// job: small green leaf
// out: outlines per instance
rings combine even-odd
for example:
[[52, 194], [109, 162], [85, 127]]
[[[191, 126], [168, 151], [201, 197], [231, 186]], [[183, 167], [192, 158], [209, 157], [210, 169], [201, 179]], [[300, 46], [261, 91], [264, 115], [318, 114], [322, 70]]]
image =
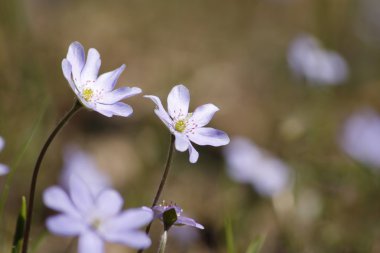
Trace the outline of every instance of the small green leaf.
[[259, 253], [262, 247], [265, 240], [265, 236], [258, 236], [256, 239], [252, 240], [246, 252], [247, 253]]
[[26, 218], [26, 213], [27, 209], [26, 204], [26, 200], [25, 196], [23, 196], [21, 202], [21, 206], [18, 218], [17, 220], [15, 232], [12, 247], [12, 253], [19, 253], [22, 246], [22, 243], [24, 234], [24, 230]]
[[230, 218], [226, 218], [225, 221], [225, 232], [227, 248], [227, 253], [235, 253], [234, 238], [233, 233], [232, 222]]
[[171, 208], [163, 213], [163, 217], [164, 229], [166, 231], [168, 231], [173, 224], [177, 221], [177, 214], [175, 208]]

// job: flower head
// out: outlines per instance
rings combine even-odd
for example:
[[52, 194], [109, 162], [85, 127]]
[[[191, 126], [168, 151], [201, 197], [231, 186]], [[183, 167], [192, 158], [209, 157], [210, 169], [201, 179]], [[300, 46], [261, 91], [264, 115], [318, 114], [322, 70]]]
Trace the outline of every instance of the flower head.
[[169, 129], [172, 134], [175, 135], [175, 146], [177, 150], [183, 152], [189, 149], [190, 158], [190, 162], [194, 163], [198, 160], [199, 154], [192, 145], [191, 142], [201, 145], [221, 146], [229, 143], [229, 137], [225, 132], [213, 128], [205, 127], [211, 120], [213, 116], [219, 109], [214, 104], [207, 104], [197, 107], [193, 113], [189, 113], [189, 107], [190, 97], [189, 90], [183, 85], [178, 85], [173, 87], [168, 96], [167, 101], [168, 112], [165, 111], [159, 98], [151, 95], [145, 97], [150, 98], [156, 105], [155, 113]]
[[295, 74], [296, 75], [305, 78], [309, 84], [330, 85], [338, 84], [346, 80], [348, 75], [348, 67], [346, 62], [342, 56], [335, 52], [326, 50], [321, 47], [319, 41], [310, 35], [301, 35], [293, 41], [289, 49], [288, 56], [288, 60], [290, 67]]
[[[5, 165], [0, 163], [0, 176], [3, 175], [7, 174], [9, 171], [9, 170], [8, 166]], [[5, 142], [3, 138], [1, 136], [0, 139], [0, 150], [1, 152], [4, 147], [5, 145]]]
[[199, 229], [204, 229], [204, 227], [193, 219], [186, 217], [182, 215], [183, 211], [183, 209], [175, 204], [167, 204], [164, 200], [161, 204], [157, 205], [152, 208], [154, 212], [154, 219], [158, 219], [162, 220], [163, 218], [163, 214], [167, 211], [171, 209], [174, 209], [176, 213], [177, 217], [177, 219], [173, 225], [178, 226], [188, 226], [195, 227]]
[[119, 193], [112, 189], [106, 189], [100, 192], [96, 195], [93, 195], [90, 190], [80, 177], [73, 175], [70, 180], [69, 188], [67, 192], [58, 186], [52, 186], [44, 191], [43, 199], [46, 206], [61, 213], [48, 218], [46, 222], [47, 227], [52, 233], [63, 236], [79, 236], [78, 248], [79, 253], [100, 253], [104, 252], [104, 241], [119, 243], [138, 249], [150, 247], [151, 242], [150, 238], [143, 232], [137, 229], [149, 223], [153, 218], [153, 213], [151, 209], [145, 207], [132, 209], [121, 211], [123, 204], [123, 200]]
[[248, 139], [241, 137], [234, 137], [232, 140], [230, 145], [225, 149], [225, 155], [227, 162], [228, 173], [235, 181], [243, 183], [249, 183], [262, 195], [271, 197], [283, 191], [288, 185], [290, 181], [290, 169], [280, 160], [272, 156], [272, 155], [258, 147]]
[[356, 112], [347, 119], [343, 127], [343, 130], [340, 136], [340, 145], [346, 153], [356, 160], [374, 169], [380, 169], [380, 115], [372, 109], [368, 108], [363, 108]]
[[132, 108], [128, 105], [119, 101], [132, 96], [141, 93], [141, 89], [136, 87], [123, 87], [114, 90], [116, 84], [119, 77], [125, 68], [124, 64], [117, 69], [103, 74], [98, 77], [98, 73], [100, 68], [101, 63], [100, 56], [97, 50], [93, 48], [89, 49], [86, 60], [83, 46], [78, 42], [73, 42], [70, 46], [66, 57], [62, 62], [62, 69], [65, 77], [82, 104], [86, 107], [108, 117], [115, 115], [127, 117], [133, 112]]

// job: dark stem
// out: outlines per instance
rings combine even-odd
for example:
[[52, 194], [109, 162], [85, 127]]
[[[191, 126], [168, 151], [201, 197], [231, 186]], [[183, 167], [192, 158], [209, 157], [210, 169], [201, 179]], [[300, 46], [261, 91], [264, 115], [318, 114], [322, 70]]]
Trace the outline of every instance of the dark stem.
[[28, 249], [28, 244], [31, 226], [33, 211], [34, 201], [38, 175], [40, 167], [46, 152], [51, 143], [55, 137], [58, 133], [68, 121], [78, 110], [82, 108], [82, 104], [75, 98], [74, 104], [70, 111], [66, 113], [66, 114], [60, 121], [56, 127], [52, 132], [46, 141], [42, 149], [41, 150], [36, 162], [33, 172], [32, 179], [30, 187], [29, 199], [28, 204], [26, 222], [23, 242], [22, 253], [27, 253]]
[[[175, 135], [171, 134], [168, 155], [166, 163], [164, 172], [162, 176], [161, 181], [154, 199], [153, 204], [152, 202], [152, 207], [154, 207], [157, 203], [163, 190], [165, 184], [170, 168], [172, 161], [173, 154], [174, 148]], [[147, 226], [146, 230], [146, 234], [149, 234], [152, 222]], [[140, 249], [139, 251], [138, 249], [138, 253], [142, 253], [144, 249]]]

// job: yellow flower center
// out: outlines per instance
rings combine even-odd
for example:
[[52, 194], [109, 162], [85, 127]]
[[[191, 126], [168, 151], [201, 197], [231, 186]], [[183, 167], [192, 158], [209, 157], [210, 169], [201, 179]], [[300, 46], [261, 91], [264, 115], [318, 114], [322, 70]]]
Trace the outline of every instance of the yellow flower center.
[[93, 220], [91, 224], [94, 229], [98, 229], [99, 228], [101, 224], [101, 220], [97, 218], [94, 220]]
[[87, 88], [83, 90], [82, 95], [84, 99], [88, 102], [90, 101], [93, 96], [93, 92], [94, 93], [92, 89]]
[[186, 121], [184, 120], [178, 120], [175, 125], [175, 130], [182, 133], [186, 128]]

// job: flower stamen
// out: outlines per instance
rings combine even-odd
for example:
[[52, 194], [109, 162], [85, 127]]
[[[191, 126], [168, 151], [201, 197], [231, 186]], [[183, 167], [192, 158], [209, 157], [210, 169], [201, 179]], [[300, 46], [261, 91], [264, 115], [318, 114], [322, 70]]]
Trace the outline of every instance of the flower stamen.
[[175, 124], [175, 130], [181, 133], [186, 129], [186, 121], [184, 120], [178, 120]]
[[83, 90], [82, 95], [84, 99], [88, 102], [90, 101], [93, 96], [94, 93], [92, 89], [88, 88], [87, 88]]

